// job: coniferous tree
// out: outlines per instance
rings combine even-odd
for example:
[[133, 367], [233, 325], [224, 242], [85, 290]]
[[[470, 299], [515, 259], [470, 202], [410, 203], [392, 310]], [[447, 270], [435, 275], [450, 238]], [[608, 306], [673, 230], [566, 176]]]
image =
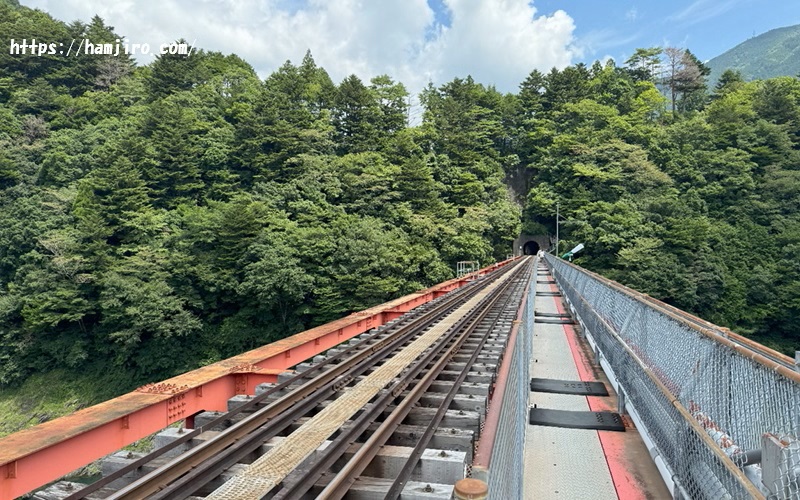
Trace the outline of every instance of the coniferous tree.
[[381, 110], [374, 95], [356, 75], [350, 75], [339, 85], [334, 102], [333, 118], [340, 151], [354, 153], [368, 151], [374, 151], [378, 149], [379, 133], [378, 123]]

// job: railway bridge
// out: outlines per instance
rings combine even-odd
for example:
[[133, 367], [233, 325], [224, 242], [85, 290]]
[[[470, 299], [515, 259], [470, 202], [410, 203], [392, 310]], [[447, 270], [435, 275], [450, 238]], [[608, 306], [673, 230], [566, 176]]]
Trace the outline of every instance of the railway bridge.
[[[779, 499], [800, 498], [800, 375], [793, 359], [551, 255], [539, 253], [514, 258], [162, 382], [150, 384], [109, 401], [0, 439], [0, 499], [29, 495], [37, 499], [120, 498], [239, 498], [392, 498], [415, 499], [452, 498], [592, 498]], [[103, 477], [90, 484], [62, 478], [96, 459], [102, 461]], [[154, 450], [148, 453], [127, 452], [121, 448], [155, 433]]]

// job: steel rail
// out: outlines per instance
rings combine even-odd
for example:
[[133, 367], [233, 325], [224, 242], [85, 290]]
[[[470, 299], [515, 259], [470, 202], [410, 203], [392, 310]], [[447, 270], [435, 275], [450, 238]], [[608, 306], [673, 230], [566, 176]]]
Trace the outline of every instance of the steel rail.
[[[272, 406], [274, 411], [266, 412], [267, 408], [262, 409], [260, 414], [266, 419], [287, 409], [291, 405], [290, 401], [296, 402], [310, 395], [321, 383], [330, 381], [341, 375], [358, 362], [367, 358], [384, 347], [390, 342], [409, 332], [408, 323], [386, 338], [382, 339], [374, 346], [365, 346], [367, 343], [385, 332], [377, 332], [367, 339], [361, 341], [337, 355], [326, 360], [321, 363], [256, 397], [257, 401], [250, 400], [246, 406], [251, 408], [271, 394], [289, 386], [298, 380], [306, 378], [310, 372], [318, 371], [334, 361], [351, 353], [350, 358], [305, 384], [275, 403], [280, 403], [280, 406]], [[417, 320], [434, 321], [442, 311], [446, 311], [470, 296], [478, 292], [466, 289], [451, 300], [445, 301], [420, 316]], [[179, 477], [192, 467], [180, 472], [180, 464], [173, 462], [134, 483], [144, 483], [153, 479], [157, 475], [165, 478], [160, 484], [166, 484]], [[226, 440], [237, 440], [258, 427], [258, 421], [251, 416], [248, 420], [253, 423], [237, 430], [232, 438], [228, 433], [218, 436], [219, 444]], [[131, 489], [131, 496], [154, 493], [163, 486], [154, 489], [148, 488]], [[199, 446], [182, 455], [182, 460], [191, 460], [193, 454], [202, 453]], [[220, 451], [224, 446], [213, 446], [214, 451]], [[225, 421], [224, 416], [215, 420], [215, 422]], [[203, 457], [213, 453], [209, 450]], [[117, 493], [123, 494], [127, 488]], [[173, 469], [169, 473], [166, 469]], [[206, 446], [210, 446], [207, 441]]]
[[[503, 307], [491, 324], [454, 382], [438, 408], [436, 413], [419, 439], [406, 462], [395, 478], [385, 497], [387, 499], [394, 500], [400, 497], [416, 466], [425, 450], [428, 446], [452, 401], [468, 375], [470, 369], [474, 364], [497, 323], [502, 316], [502, 312], [513, 297], [513, 293], [509, 293]], [[529, 270], [531, 265], [526, 266]]]
[[[112, 498], [139, 498], [143, 494], [151, 494], [156, 498], [181, 498], [180, 490], [186, 491], [186, 495], [213, 479], [213, 475], [204, 481], [201, 472], [210, 475], [216, 471], [220, 473], [257, 448], [265, 441], [276, 435], [301, 416], [307, 413], [338, 390], [338, 385], [349, 370], [364, 371], [372, 366], [371, 357], [386, 352], [390, 352], [416, 334], [413, 328], [407, 326], [389, 338], [381, 340], [381, 345], [360, 351], [344, 362], [321, 374], [285, 396], [248, 417], [211, 440], [191, 450], [174, 461], [124, 489]], [[436, 320], [435, 315], [427, 320]], [[256, 441], [256, 432], [261, 441]]]
[[[315, 364], [307, 370], [292, 377], [283, 382], [272, 387], [263, 393], [255, 396], [245, 403], [221, 415], [210, 422], [187, 433], [170, 443], [153, 451], [118, 470], [98, 480], [65, 498], [64, 500], [80, 500], [152, 461], [169, 451], [197, 437], [202, 433], [225, 423], [239, 414], [252, 409], [273, 394], [293, 385], [301, 379], [306, 379], [312, 374], [337, 361], [344, 360], [349, 356], [360, 351], [364, 348], [369, 348], [369, 343], [377, 339], [378, 343], [375, 347], [385, 340], [378, 338], [387, 334], [386, 329], [370, 334], [365, 338], [341, 351], [335, 355]], [[407, 324], [411, 321], [417, 321], [423, 317], [436, 317], [434, 313], [446, 309], [466, 300], [478, 291], [474, 286], [468, 286], [453, 291], [453, 298], [434, 305], [431, 310], [418, 313], [403, 322]], [[402, 328], [407, 325], [398, 324], [393, 326]], [[347, 367], [347, 364], [342, 363], [336, 366]], [[397, 334], [389, 331], [390, 335]], [[491, 271], [490, 275], [498, 271]]]
[[[511, 276], [481, 304], [471, 311], [450, 328], [449, 333], [430, 349], [427, 354], [408, 369], [402, 378], [393, 385], [391, 389], [382, 391], [378, 399], [329, 445], [325, 449], [322, 456], [315, 461], [300, 477], [288, 477], [282, 488], [271, 497], [274, 500], [301, 499], [306, 492], [311, 489], [324, 472], [334, 465], [346, 451], [348, 447], [356, 441], [385, 409], [391, 404], [420, 373], [425, 368], [429, 367], [437, 356], [441, 361], [428, 370], [423, 380], [430, 380], [424, 388], [425, 390], [440, 373], [446, 364], [493, 309], [505, 294], [506, 298], [504, 305], [510, 300], [511, 294], [506, 294], [517, 276]], [[412, 405], [416, 403], [421, 395], [413, 391], [408, 397], [413, 398]], [[476, 359], [484, 342], [475, 349], [472, 359]]]
[[[150, 495], [152, 499], [185, 498], [253, 451], [334, 394], [342, 383], [365, 372], [447, 312], [479, 292], [484, 286], [475, 285], [451, 300], [446, 300], [377, 344], [361, 351], [278, 400], [256, 412], [220, 434], [216, 438], [203, 443], [155, 471], [129, 485], [110, 497], [114, 499], [138, 499]], [[511, 269], [501, 268], [491, 274], [501, 276]]]
[[[436, 363], [414, 387], [409, 394], [395, 409], [346, 464], [317, 497], [319, 499], [342, 499], [358, 476], [362, 473], [377, 454], [380, 449], [390, 437], [447, 364], [455, 351], [451, 349], [446, 356], [441, 356]], [[481, 321], [486, 317], [502, 296], [500, 292], [482, 306], [475, 320], [470, 323], [470, 328], [461, 335], [458, 342], [452, 348], [457, 349], [471, 334]], [[509, 289], [517, 276], [529, 268], [528, 264], [523, 266], [518, 266], [504, 284], [503, 291]]]

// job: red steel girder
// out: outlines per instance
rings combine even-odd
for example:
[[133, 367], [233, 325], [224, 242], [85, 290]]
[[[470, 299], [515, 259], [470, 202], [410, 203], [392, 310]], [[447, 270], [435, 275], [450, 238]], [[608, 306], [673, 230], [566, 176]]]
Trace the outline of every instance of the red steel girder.
[[[124, 395], [74, 413], [21, 431], [0, 439], [0, 499], [12, 499], [34, 490], [82, 466], [179, 421], [188, 420], [201, 411], [226, 411], [228, 399], [237, 394], [253, 394], [257, 384], [277, 381], [277, 374], [369, 329], [382, 325], [416, 307], [468, 283], [474, 275], [467, 275], [379, 305], [264, 346], [155, 384], [149, 384]], [[481, 276], [517, 259], [513, 258], [487, 267], [474, 273]]]

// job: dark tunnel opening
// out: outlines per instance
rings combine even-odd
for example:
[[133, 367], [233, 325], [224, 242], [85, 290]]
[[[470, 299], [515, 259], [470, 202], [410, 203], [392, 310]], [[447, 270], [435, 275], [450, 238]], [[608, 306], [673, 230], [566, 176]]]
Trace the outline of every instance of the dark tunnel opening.
[[523, 246], [523, 255], [536, 255], [540, 249], [539, 244], [535, 241], [531, 240], [526, 242]]

